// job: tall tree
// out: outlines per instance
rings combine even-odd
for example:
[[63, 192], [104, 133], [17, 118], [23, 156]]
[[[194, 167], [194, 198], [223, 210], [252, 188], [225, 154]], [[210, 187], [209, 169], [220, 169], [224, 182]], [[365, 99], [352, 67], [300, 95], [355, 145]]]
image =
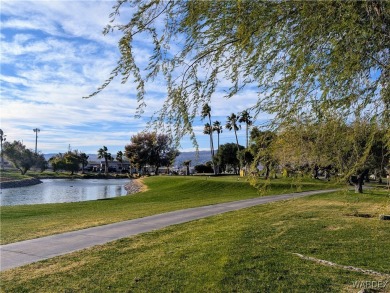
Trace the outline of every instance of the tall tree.
[[121, 171], [123, 168], [123, 157], [124, 155], [122, 151], [118, 151], [116, 155], [116, 160], [120, 163]]
[[248, 148], [249, 140], [249, 126], [253, 125], [252, 124], [252, 117], [248, 111], [249, 110], [243, 110], [239, 115], [238, 123], [245, 123], [246, 127], [246, 148]]
[[104, 159], [105, 161], [105, 174], [107, 177], [108, 171], [108, 161], [112, 161], [113, 159], [112, 154], [108, 152], [108, 148], [105, 146], [104, 145], [102, 149], [101, 147], [98, 151], [98, 158], [100, 159]]
[[[211, 108], [208, 103], [205, 103], [202, 108], [201, 114], [202, 120], [208, 117], [209, 123], [206, 124], [204, 129], [204, 133], [209, 135], [210, 139], [210, 146], [212, 161], [214, 162], [215, 153], [214, 150], [213, 133], [211, 117]], [[214, 172], [216, 175], [216, 167], [214, 163], [213, 162], [214, 168]]]
[[240, 128], [241, 127], [237, 124], [238, 120], [238, 116], [235, 114], [233, 113], [229, 116], [227, 116], [227, 121], [225, 127], [225, 128], [229, 130], [229, 131], [234, 130], [236, 141], [237, 151], [239, 150], [239, 146], [237, 132]]
[[[231, 97], [248, 85], [257, 85], [259, 96], [257, 103], [253, 107], [257, 115], [260, 110], [275, 114], [275, 123], [287, 122], [298, 113], [304, 111], [313, 115], [320, 115], [325, 111], [342, 113], [346, 116], [368, 110], [386, 125], [390, 125], [390, 67], [389, 63], [390, 23], [390, 1], [234, 1], [197, 1], [123, 0], [114, 6], [109, 25], [105, 28], [105, 34], [118, 30], [122, 35], [119, 44], [121, 56], [107, 80], [92, 96], [104, 89], [116, 77], [121, 75], [123, 83], [133, 76], [137, 84], [140, 112], [144, 105], [145, 85], [152, 82], [158, 76], [163, 76], [167, 83], [168, 96], [157, 120], [167, 122], [173, 130], [182, 129], [177, 133], [179, 137], [193, 132], [192, 126], [199, 106], [211, 100], [214, 93], [222, 88], [227, 90], [226, 96]], [[149, 66], [142, 72], [133, 46], [140, 40], [150, 40], [152, 49]], [[128, 22], [123, 24], [123, 18], [115, 21], [128, 4], [132, 8]], [[180, 49], [172, 55], [168, 49], [174, 47]], [[176, 46], [177, 39], [184, 40], [180, 47]], [[390, 141], [390, 129], [387, 133], [387, 141]], [[226, 81], [230, 81], [231, 87], [226, 87]]]
[[218, 145], [218, 149], [219, 149], [220, 143], [220, 135], [223, 131], [223, 127], [220, 121], [217, 121], [213, 122], [213, 131], [217, 132]]
[[83, 152], [81, 152], [78, 154], [80, 163], [82, 166], [82, 173], [84, 173], [84, 169], [88, 164], [88, 160], [89, 156], [85, 153]]
[[213, 130], [212, 131], [212, 126], [208, 123], [207, 123], [204, 125], [203, 134], [205, 134], [209, 136], [210, 150], [211, 155], [212, 159], [214, 157], [213, 148], [212, 138], [210, 134]]

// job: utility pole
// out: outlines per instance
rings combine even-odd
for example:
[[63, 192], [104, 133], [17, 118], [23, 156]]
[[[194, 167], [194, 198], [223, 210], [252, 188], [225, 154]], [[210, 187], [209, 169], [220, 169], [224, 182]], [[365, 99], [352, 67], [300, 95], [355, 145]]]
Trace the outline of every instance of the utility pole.
[[36, 133], [35, 148], [35, 154], [37, 154], [37, 142], [38, 134], [40, 131], [40, 129], [39, 128], [36, 128], [32, 130]]
[[4, 169], [3, 151], [2, 150], [3, 145], [3, 141], [7, 140], [6, 139], [3, 131], [2, 130], [1, 128], [0, 130], [0, 135], [1, 151], [0, 149], [1, 153], [1, 169]]

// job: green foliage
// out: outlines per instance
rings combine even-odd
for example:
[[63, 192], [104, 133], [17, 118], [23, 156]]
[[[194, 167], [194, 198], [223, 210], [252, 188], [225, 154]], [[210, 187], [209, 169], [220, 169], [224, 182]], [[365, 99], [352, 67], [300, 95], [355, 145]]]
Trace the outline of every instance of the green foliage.
[[105, 175], [109, 174], [108, 173], [108, 161], [112, 161], [113, 159], [112, 154], [108, 152], [108, 148], [105, 146], [104, 145], [102, 149], [101, 147], [98, 151], [98, 158], [106, 160], [105, 161]]
[[195, 171], [198, 173], [213, 173], [214, 171], [212, 166], [210, 165], [212, 164], [202, 164], [194, 166]]
[[[222, 145], [221, 145], [217, 152], [216, 159], [218, 166], [220, 166], [222, 172], [227, 172], [231, 169], [233, 170], [236, 175], [240, 166], [239, 156], [238, 155], [239, 153], [237, 149], [237, 145], [233, 143], [227, 143]], [[243, 146], [239, 145], [239, 150], [243, 150], [244, 148]]]
[[42, 172], [46, 170], [48, 167], [48, 163], [45, 158], [43, 154], [34, 154], [35, 160], [34, 167], [38, 169]]
[[333, 119], [314, 123], [306, 122], [304, 123], [298, 122], [286, 127], [278, 134], [274, 144], [274, 155], [280, 161], [281, 165], [289, 164], [295, 168], [306, 165], [312, 167], [315, 165], [325, 168], [329, 166], [339, 173], [347, 177], [353, 174], [359, 173], [359, 170], [368, 169], [373, 173], [382, 171], [389, 163], [389, 151], [384, 141], [384, 137], [387, 130], [378, 124], [364, 118], [360, 118], [350, 123], [345, 122], [343, 119]]
[[[336, 112], [344, 116], [353, 116], [368, 112], [386, 125], [390, 122], [389, 50], [390, 14], [390, 1], [259, 1], [205, 1], [201, 0], [187, 1], [127, 0], [116, 3], [109, 23], [105, 30], [106, 35], [117, 29], [122, 35], [119, 45], [121, 57], [108, 79], [92, 96], [104, 89], [115, 77], [121, 76], [124, 83], [132, 76], [137, 85], [140, 113], [144, 105], [145, 85], [159, 76], [167, 81], [168, 96], [156, 120], [179, 138], [186, 134], [194, 135], [192, 124], [201, 106], [209, 102], [216, 91], [223, 89], [227, 97], [231, 97], [246, 87], [254, 88], [259, 94], [258, 102], [252, 106], [255, 114], [264, 111], [275, 114], [275, 122], [288, 124], [291, 119], [303, 114], [319, 118]], [[138, 68], [133, 47], [139, 38], [149, 39], [153, 48], [149, 65], [145, 70]], [[128, 23], [116, 24], [116, 19], [124, 6], [131, 7]], [[177, 39], [184, 40], [178, 48]], [[389, 144], [390, 130], [386, 137]], [[226, 87], [226, 82], [230, 82], [230, 86]]]
[[45, 158], [42, 154], [36, 154], [32, 151], [28, 149], [19, 141], [15, 141], [11, 143], [6, 141], [3, 145], [2, 155], [3, 155], [12, 163], [14, 167], [20, 171], [23, 176], [28, 170], [29, 170], [33, 167], [36, 167], [43, 171], [47, 166]]
[[259, 162], [265, 170], [265, 177], [267, 180], [270, 174], [271, 170], [277, 168], [278, 162], [274, 154], [275, 148], [279, 145], [273, 145], [277, 135], [276, 133], [269, 130], [265, 131], [261, 131], [258, 127], [254, 127], [251, 132], [251, 141], [250, 150], [254, 158], [253, 161], [252, 168], [256, 169]]
[[84, 173], [84, 168], [87, 164], [88, 166], [88, 160], [89, 156], [86, 154], [82, 152], [78, 154], [79, 158], [79, 159], [82, 166], [82, 170]]
[[74, 151], [69, 151], [65, 153], [64, 154], [60, 153], [50, 158], [49, 161], [52, 167], [54, 172], [61, 170], [67, 171], [71, 172], [71, 176], [72, 175], [79, 170], [80, 164], [85, 165], [86, 155], [82, 153], [80, 153], [76, 150]]
[[125, 146], [126, 157], [129, 158], [130, 162], [135, 165], [139, 168], [145, 167], [147, 165], [156, 166], [156, 173], [158, 173], [158, 168], [162, 166], [171, 166], [176, 157], [179, 155], [179, 151], [174, 147], [173, 142], [170, 136], [163, 134], [158, 134], [155, 132], [150, 133], [146, 132], [142, 132], [131, 137], [131, 143]]

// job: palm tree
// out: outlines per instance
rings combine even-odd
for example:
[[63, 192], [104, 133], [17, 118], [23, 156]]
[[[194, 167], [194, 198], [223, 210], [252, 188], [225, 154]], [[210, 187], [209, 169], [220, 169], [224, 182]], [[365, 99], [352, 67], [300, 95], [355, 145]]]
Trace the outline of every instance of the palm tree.
[[81, 165], [82, 163], [82, 173], [84, 173], [84, 168], [87, 164], [88, 166], [88, 160], [89, 156], [86, 154], [82, 152], [78, 155]]
[[216, 131], [217, 132], [218, 140], [218, 148], [219, 150], [220, 140], [220, 133], [224, 132], [223, 131], [223, 127], [219, 121], [215, 121], [213, 124], [213, 131]]
[[239, 151], [239, 146], [237, 134], [237, 130], [241, 129], [240, 128], [240, 127], [238, 124], [237, 126], [238, 116], [233, 113], [229, 116], [227, 116], [227, 121], [225, 127], [226, 128], [230, 131], [233, 129], [235, 134], [236, 140], [237, 151]]
[[121, 169], [122, 171], [123, 169], [123, 153], [122, 151], [118, 151], [116, 157], [116, 159], [119, 163], [120, 161]]
[[[207, 103], [203, 105], [203, 106], [201, 114], [202, 120], [207, 117], [208, 117], [209, 121], [210, 122], [205, 125], [205, 135], [207, 131], [207, 133], [210, 137], [210, 144], [211, 156], [214, 168], [214, 174], [217, 174], [217, 170], [214, 161], [215, 161], [215, 157], [213, 141], [213, 133], [211, 117], [211, 108]], [[208, 125], [208, 130], [206, 130], [206, 125]]]
[[213, 130], [210, 124], [208, 123], [207, 122], [204, 126], [204, 128], [203, 133], [207, 135], [209, 135], [210, 139], [210, 147], [211, 155], [213, 158], [213, 150], [212, 139], [210, 135], [210, 134]]
[[252, 121], [251, 118], [252, 118], [247, 110], [245, 110], [239, 114], [239, 118], [238, 122], [241, 123], [245, 123], [246, 125], [246, 148], [248, 148], [249, 136], [249, 126], [252, 125]]
[[105, 162], [105, 175], [109, 174], [108, 173], [108, 160], [113, 160], [111, 153], [108, 153], [108, 150], [106, 146], [103, 146], [103, 148], [100, 148], [98, 151], [98, 158], [100, 159], [104, 158]]

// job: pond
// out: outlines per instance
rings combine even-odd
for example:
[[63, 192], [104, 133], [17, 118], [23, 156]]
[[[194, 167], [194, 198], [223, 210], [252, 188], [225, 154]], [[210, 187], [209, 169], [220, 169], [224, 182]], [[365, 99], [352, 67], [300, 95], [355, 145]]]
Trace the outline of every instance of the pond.
[[34, 204], [57, 203], [75, 202], [104, 199], [126, 195], [127, 193], [125, 186], [130, 183], [129, 179], [41, 179], [43, 183], [36, 185], [26, 187], [3, 189], [0, 190], [0, 205], [4, 206]]

